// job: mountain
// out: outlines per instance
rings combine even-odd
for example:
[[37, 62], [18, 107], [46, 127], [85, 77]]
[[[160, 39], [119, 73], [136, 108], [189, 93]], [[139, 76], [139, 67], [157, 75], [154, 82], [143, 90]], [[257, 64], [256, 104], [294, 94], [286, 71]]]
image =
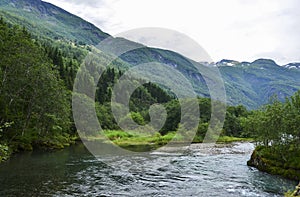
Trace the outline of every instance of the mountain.
[[234, 60], [230, 60], [224, 59], [216, 63], [216, 66], [234, 66], [240, 63]]
[[300, 89], [300, 63], [293, 63], [282, 66], [277, 65], [273, 60], [263, 59], [259, 59], [253, 62], [240, 62], [232, 60], [222, 60], [216, 63], [203, 63], [195, 62], [179, 54], [172, 51], [148, 47], [122, 38], [114, 38], [100, 30], [92, 24], [60, 8], [48, 3], [38, 0], [2, 0], [0, 3], [0, 14], [7, 22], [24, 26], [34, 35], [39, 37], [48, 38], [55, 40], [76, 42], [82, 44], [95, 45], [106, 38], [112, 38], [108, 51], [118, 54], [120, 48], [139, 48], [123, 54], [118, 57], [126, 63], [126, 67], [151, 62], [157, 62], [165, 64], [178, 70], [190, 81], [196, 92], [199, 96], [205, 97], [209, 97], [209, 91], [204, 79], [194, 65], [196, 65], [203, 70], [213, 67], [219, 68], [221, 74], [225, 85], [228, 103], [235, 105], [243, 104], [250, 109], [255, 109], [268, 102], [271, 96], [277, 95], [280, 100], [284, 100], [286, 96], [291, 96], [296, 91]]
[[88, 44], [96, 44], [100, 41], [109, 36], [108, 34], [103, 32], [92, 24], [74, 15], [73, 15], [62, 9], [49, 3], [38, 0], [0, 0], [0, 15], [7, 21], [14, 24], [20, 24], [31, 32], [36, 35], [40, 35], [54, 39], [58, 40], [62, 40], [66, 39], [68, 40], [75, 41]]
[[250, 108], [256, 108], [264, 104], [269, 102], [270, 97], [276, 94], [278, 98], [282, 101], [288, 96], [292, 95], [296, 91], [300, 89], [300, 70], [291, 69], [285, 68], [287, 67], [277, 65], [273, 60], [264, 59], [260, 59], [250, 63], [246, 62], [238, 63], [234, 66], [223, 66], [219, 67], [221, 73], [225, 82], [226, 90], [228, 96], [229, 94], [229, 102], [235, 104], [241, 103]]
[[[240, 62], [233, 60], [222, 60], [216, 63], [203, 63], [195, 62], [179, 54], [172, 51], [147, 47], [144, 47], [125, 53], [119, 56], [122, 60], [131, 64], [132, 65], [138, 65], [143, 63], [156, 62], [162, 63], [174, 68], [182, 73], [191, 83], [196, 93], [202, 97], [209, 97], [210, 93], [203, 77], [195, 67], [195, 65], [202, 71], [210, 67], [218, 67], [224, 82], [226, 91], [228, 104], [235, 105], [243, 104], [249, 109], [255, 109], [269, 102], [272, 96], [276, 95], [279, 100], [284, 101], [286, 97], [293, 95], [296, 91], [300, 89], [300, 69], [292, 69], [278, 65], [275, 61], [268, 59], [259, 59], [252, 62]], [[117, 42], [111, 44], [111, 48], [117, 48], [117, 46], [128, 47], [123, 45], [122, 42], [115, 41]], [[131, 42], [126, 42], [127, 46]], [[210, 79], [215, 76], [209, 76]], [[110, 52], [114, 52], [114, 50], [110, 50]], [[291, 64], [294, 65], [300, 65], [300, 64]]]
[[300, 63], [290, 63], [286, 65], [284, 65], [285, 68], [292, 69], [300, 69]]

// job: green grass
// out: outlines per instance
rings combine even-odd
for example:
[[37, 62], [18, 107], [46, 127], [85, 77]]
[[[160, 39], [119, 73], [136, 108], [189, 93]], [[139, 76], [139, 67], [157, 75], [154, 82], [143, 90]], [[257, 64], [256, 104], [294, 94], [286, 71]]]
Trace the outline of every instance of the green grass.
[[111, 130], [107, 130], [103, 132], [107, 138], [117, 145], [121, 146], [138, 145], [165, 145], [175, 137], [175, 140], [180, 140], [180, 137], [176, 136], [176, 134], [174, 133], [167, 133], [169, 134], [163, 136], [156, 132], [157, 133], [152, 134], [134, 131], [125, 131]]
[[[224, 136], [219, 136], [221, 137], [216, 136], [213, 138], [216, 139], [217, 144], [218, 143], [224, 143], [241, 142], [252, 142], [253, 140], [253, 138], [242, 138], [238, 137]], [[193, 139], [193, 143], [202, 143], [203, 141], [203, 137], [201, 136], [195, 136], [194, 141]]]
[[285, 193], [284, 196], [285, 197], [292, 197], [293, 196], [293, 192], [291, 191], [289, 191]]
[[[183, 143], [183, 137], [179, 135], [178, 134], [177, 136], [175, 132], [170, 132], [167, 134], [162, 136], [162, 135], [157, 132], [153, 134], [145, 133], [143, 132], [131, 131], [109, 130], [105, 130], [103, 135], [84, 137], [85, 140], [91, 141], [95, 141], [99, 140], [102, 141], [106, 141], [110, 140], [111, 141], [115, 144], [122, 147], [133, 146], [138, 146], [149, 145], [158, 147], [161, 146], [165, 145], [171, 141], [172, 140], [179, 143]], [[251, 138], [241, 138], [225, 136], [222, 136], [218, 138], [217, 143], [228, 143], [240, 141], [253, 141], [253, 139]], [[203, 137], [200, 136], [196, 136], [193, 141], [193, 143], [200, 143], [203, 141]]]
[[238, 137], [224, 136], [220, 136], [217, 141], [219, 143], [224, 143], [239, 142], [249, 142], [253, 141], [253, 138], [242, 138]]
[[135, 131], [131, 131], [109, 130], [105, 130], [101, 136], [101, 134], [94, 136], [80, 136], [84, 139], [82, 140], [95, 141], [111, 141], [115, 144], [119, 146], [129, 146], [134, 145], [132, 146], [143, 145], [150, 145], [161, 146], [166, 144], [172, 140], [180, 142], [182, 138], [181, 136], [176, 135], [176, 133], [172, 132], [162, 136], [161, 134], [157, 132], [152, 134], [141, 132]]

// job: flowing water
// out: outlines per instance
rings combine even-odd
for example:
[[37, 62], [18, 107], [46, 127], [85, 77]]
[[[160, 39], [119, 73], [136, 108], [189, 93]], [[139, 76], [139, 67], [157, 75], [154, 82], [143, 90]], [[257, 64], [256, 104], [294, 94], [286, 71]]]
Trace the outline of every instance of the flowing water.
[[0, 164], [0, 196], [206, 196], [222, 196], [226, 197], [235, 196], [283, 196], [284, 191], [292, 190], [297, 183], [286, 179], [260, 172], [254, 168], [249, 167], [245, 164], [249, 158], [254, 147], [252, 143], [237, 143], [229, 145], [222, 145], [208, 146], [204, 144], [193, 144], [189, 148], [183, 155], [163, 152], [156, 152], [130, 157], [122, 156], [113, 159], [120, 162], [115, 165], [109, 165], [97, 159], [86, 150], [82, 143], [60, 151], [50, 152], [35, 152], [16, 155], [7, 162]]

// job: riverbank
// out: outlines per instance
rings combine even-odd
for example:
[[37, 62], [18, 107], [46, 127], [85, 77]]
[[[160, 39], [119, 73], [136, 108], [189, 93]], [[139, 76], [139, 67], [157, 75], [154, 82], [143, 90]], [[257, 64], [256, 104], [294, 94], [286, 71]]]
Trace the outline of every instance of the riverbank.
[[7, 160], [10, 156], [11, 155], [11, 151], [7, 145], [5, 144], [0, 144], [0, 163], [3, 161]]
[[[147, 147], [151, 150], [158, 148], [165, 145], [171, 141], [172, 139], [174, 143], [186, 143], [183, 141], [183, 137], [179, 135], [174, 132], [170, 132], [166, 135], [162, 135], [157, 132], [153, 134], [146, 134], [133, 131], [129, 131], [109, 130], [105, 130], [104, 135], [92, 136], [81, 136], [81, 140], [92, 141], [106, 141], [110, 140], [115, 144], [121, 147], [126, 148], [141, 146], [142, 147]], [[250, 142], [254, 140], [251, 138], [242, 138], [227, 136], [219, 136], [221, 137], [216, 137], [217, 143], [222, 143], [243, 142]], [[192, 142], [193, 143], [202, 143], [204, 138], [196, 136]]]
[[299, 154], [295, 153], [293, 157], [290, 158], [288, 157], [284, 159], [270, 148], [268, 147], [261, 146], [257, 146], [253, 152], [250, 159], [247, 163], [248, 166], [251, 166], [256, 168], [261, 171], [269, 173], [275, 175], [279, 175], [289, 179], [299, 181], [300, 179], [300, 159]]
[[[59, 135], [52, 137], [44, 137], [37, 140], [25, 141], [27, 140], [17, 141], [12, 142], [8, 145], [0, 144], [0, 162], [3, 161], [8, 160], [12, 154], [19, 152], [36, 150], [40, 149], [47, 150], [57, 150], [62, 149], [69, 146], [73, 144], [78, 140], [97, 141], [106, 141], [110, 140], [116, 145], [126, 149], [133, 149], [137, 150], [137, 148], [141, 151], [154, 150], [169, 143], [172, 139], [174, 142], [179, 144], [184, 142], [182, 136], [178, 135], [174, 132], [170, 132], [166, 135], [162, 135], [157, 132], [153, 134], [145, 134], [137, 132], [131, 131], [105, 130], [104, 133], [105, 136], [101, 135], [95, 136], [81, 136], [81, 139], [77, 136], [66, 135]], [[221, 136], [217, 138], [217, 143], [247, 142], [253, 141], [253, 138], [242, 138], [227, 136]], [[204, 138], [196, 136], [192, 143], [202, 143]]]
[[32, 139], [28, 140], [24, 139], [20, 140], [16, 140], [9, 143], [3, 143], [5, 142], [0, 143], [0, 163], [7, 160], [14, 154], [20, 152], [24, 152], [42, 149], [43, 150], [56, 150], [63, 149], [70, 146], [71, 145], [75, 144], [76, 141], [79, 140], [78, 136], [76, 135], [62, 134], [64, 135], [58, 135], [49, 137], [49, 136], [40, 137], [39, 139]]
[[296, 186], [294, 191], [290, 191], [286, 193], [285, 192], [285, 197], [289, 197], [300, 196], [300, 181], [299, 184]]

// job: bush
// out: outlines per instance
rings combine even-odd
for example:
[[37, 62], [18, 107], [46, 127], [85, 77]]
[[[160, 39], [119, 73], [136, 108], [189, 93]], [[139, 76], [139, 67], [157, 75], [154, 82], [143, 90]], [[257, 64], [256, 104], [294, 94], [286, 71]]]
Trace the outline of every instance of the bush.
[[109, 138], [111, 140], [121, 139], [133, 137], [134, 135], [134, 134], [127, 132], [116, 130], [108, 130], [104, 131], [104, 132], [107, 138]]
[[10, 151], [8, 146], [4, 144], [0, 144], [0, 162], [8, 159], [10, 155]]

